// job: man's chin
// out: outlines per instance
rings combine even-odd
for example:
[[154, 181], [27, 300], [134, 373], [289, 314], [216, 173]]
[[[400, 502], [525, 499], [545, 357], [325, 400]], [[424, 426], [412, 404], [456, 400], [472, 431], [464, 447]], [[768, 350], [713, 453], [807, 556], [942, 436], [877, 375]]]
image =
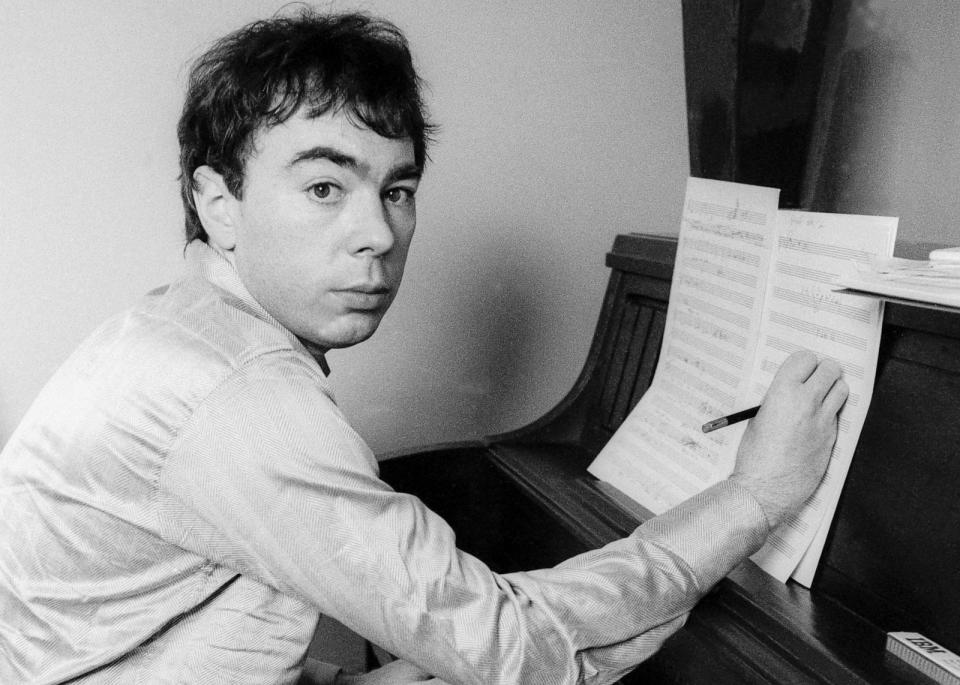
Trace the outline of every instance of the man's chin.
[[353, 346], [370, 338], [376, 331], [382, 319], [382, 313], [362, 312], [356, 312], [346, 316], [342, 322], [333, 330], [320, 331], [310, 339], [314, 346], [326, 349], [338, 349]]

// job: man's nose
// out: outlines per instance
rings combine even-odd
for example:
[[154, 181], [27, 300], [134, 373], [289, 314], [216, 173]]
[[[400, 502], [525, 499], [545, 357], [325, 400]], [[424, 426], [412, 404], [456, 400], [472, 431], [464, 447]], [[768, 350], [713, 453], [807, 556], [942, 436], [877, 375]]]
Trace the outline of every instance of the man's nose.
[[386, 254], [392, 249], [395, 241], [395, 236], [385, 208], [379, 196], [374, 198], [365, 197], [359, 202], [354, 215], [351, 236], [351, 252], [355, 254], [376, 257]]

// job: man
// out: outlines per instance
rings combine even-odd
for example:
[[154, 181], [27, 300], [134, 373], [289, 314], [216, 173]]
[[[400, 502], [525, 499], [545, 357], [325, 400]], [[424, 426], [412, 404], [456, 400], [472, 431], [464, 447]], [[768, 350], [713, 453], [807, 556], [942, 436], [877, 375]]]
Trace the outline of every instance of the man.
[[[373, 334], [398, 289], [415, 224], [415, 196], [430, 132], [407, 46], [394, 26], [358, 15], [305, 14], [256, 23], [222, 39], [195, 64], [179, 128], [183, 196], [187, 217], [187, 276], [100, 327], [51, 379], [0, 456], [0, 682], [296, 682], [304, 669], [304, 655], [320, 614], [328, 614], [405, 660], [359, 679], [363, 682], [405, 682], [435, 677], [451, 683], [610, 683], [654, 652], [706, 590], [762, 544], [768, 531], [798, 507], [822, 477], [846, 391], [837, 366], [802, 353], [787, 359], [744, 437], [733, 476], [637, 530], [632, 536], [548, 570], [499, 575], [457, 548], [449, 527], [413, 497], [394, 492], [378, 479], [376, 459], [336, 407], [326, 380], [326, 350], [357, 344]], [[309, 664], [306, 677], [327, 678]]]

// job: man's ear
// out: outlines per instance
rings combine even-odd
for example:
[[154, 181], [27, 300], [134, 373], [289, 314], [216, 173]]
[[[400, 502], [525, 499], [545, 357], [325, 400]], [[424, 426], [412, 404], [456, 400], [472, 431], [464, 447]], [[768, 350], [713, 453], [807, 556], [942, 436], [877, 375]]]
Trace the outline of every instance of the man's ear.
[[193, 174], [195, 188], [193, 192], [194, 200], [198, 215], [212, 245], [226, 251], [232, 251], [236, 244], [236, 226], [232, 209], [235, 199], [227, 187], [222, 175], [208, 166], [204, 165], [197, 168]]

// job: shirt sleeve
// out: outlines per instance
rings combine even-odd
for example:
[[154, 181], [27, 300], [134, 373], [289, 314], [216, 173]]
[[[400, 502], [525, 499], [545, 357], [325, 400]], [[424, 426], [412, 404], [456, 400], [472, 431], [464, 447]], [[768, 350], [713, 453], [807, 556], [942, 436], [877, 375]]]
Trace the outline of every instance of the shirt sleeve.
[[632, 535], [548, 569], [500, 575], [457, 547], [452, 529], [415, 497], [394, 491], [379, 479], [375, 457], [338, 410], [318, 373], [293, 355], [276, 354], [254, 360], [237, 370], [200, 403], [169, 452], [160, 475], [161, 531], [166, 540], [285, 592], [299, 596], [368, 639], [450, 683], [610, 683], [650, 655], [682, 624], [688, 611], [711, 586], [762, 545], [768, 529], [758, 503], [736, 483], [723, 482], [637, 529]]

